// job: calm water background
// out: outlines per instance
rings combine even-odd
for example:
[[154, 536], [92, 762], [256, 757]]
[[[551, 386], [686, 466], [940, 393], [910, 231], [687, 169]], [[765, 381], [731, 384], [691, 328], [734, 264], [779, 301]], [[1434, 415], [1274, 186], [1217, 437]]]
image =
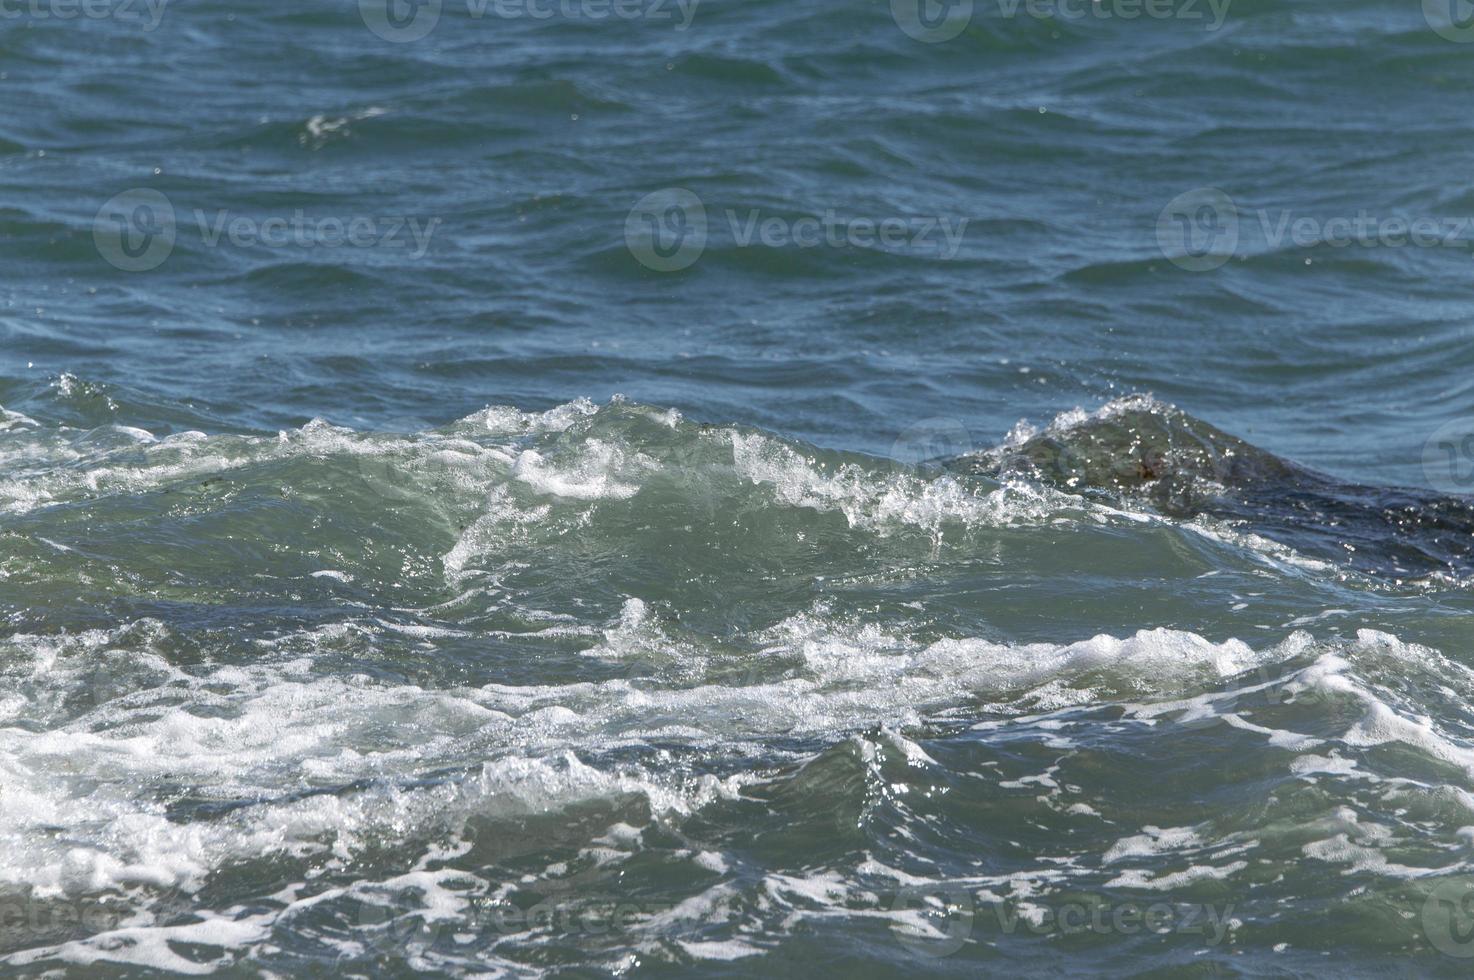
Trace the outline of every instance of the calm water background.
[[[1038, 11], [978, 0], [967, 10], [818, 0], [633, 4], [604, 19], [593, 1], [543, 7], [209, 2], [72, 7], [30, 0], [0, 9], [0, 679], [0, 893], [26, 916], [0, 943], [5, 972], [172, 969], [750, 975], [1133, 971], [1196, 975], [1456, 972], [1469, 961], [1464, 866], [1474, 825], [1474, 722], [1466, 567], [1356, 566], [1349, 538], [1326, 546], [1264, 527], [994, 465], [945, 473], [929, 462], [1097, 425], [1131, 445], [1136, 405], [1187, 433], [1201, 420], [1343, 483], [1464, 492], [1474, 463], [1470, 92], [1474, 47], [1436, 3], [1178, 2], [1135, 17], [1127, 0]], [[1161, 931], [1048, 926], [1063, 909], [1160, 903], [1177, 917]], [[570, 914], [624, 903], [631, 925], [599, 931]], [[1221, 936], [1180, 926], [1189, 906], [1237, 922]], [[91, 926], [57, 925], [66, 909], [101, 912]], [[1370, 531], [1374, 554], [1402, 532]]]

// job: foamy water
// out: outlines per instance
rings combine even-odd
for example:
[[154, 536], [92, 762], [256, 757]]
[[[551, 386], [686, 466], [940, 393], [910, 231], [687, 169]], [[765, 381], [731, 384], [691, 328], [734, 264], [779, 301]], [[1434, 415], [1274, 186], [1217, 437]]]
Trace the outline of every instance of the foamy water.
[[[7, 416], [8, 498], [16, 549], [2, 567], [5, 590], [48, 588], [63, 601], [22, 612], [0, 647], [6, 694], [0, 701], [0, 889], [29, 913], [3, 961], [24, 971], [66, 964], [194, 971], [307, 963], [542, 974], [558, 963], [686, 965], [761, 960], [832, 937], [881, 943], [894, 964], [1050, 957], [1052, 941], [1118, 942], [1138, 932], [1069, 926], [1089, 905], [1162, 919], [1139, 939], [1225, 956], [1273, 946], [1307, 892], [1358, 917], [1369, 948], [1425, 949], [1424, 907], [1435, 885], [1460, 880], [1474, 827], [1473, 673], [1445, 650], [1357, 622], [1402, 617], [1407, 633], [1440, 632], [1438, 607], [1461, 600], [1463, 586], [1397, 586], [1213, 517], [1169, 518], [1135, 497], [1077, 494], [1016, 471], [1000, 478], [827, 451], [748, 428], [693, 423], [676, 412], [615, 400], [528, 414], [495, 407], [435, 430], [391, 435], [316, 422], [269, 437], [73, 428]], [[1138, 398], [1013, 434], [986, 460], [1029, 451], [1031, 441], [1166, 408]], [[1096, 604], [1113, 582], [1154, 570], [1173, 620], [1156, 626], [1129, 603]]]

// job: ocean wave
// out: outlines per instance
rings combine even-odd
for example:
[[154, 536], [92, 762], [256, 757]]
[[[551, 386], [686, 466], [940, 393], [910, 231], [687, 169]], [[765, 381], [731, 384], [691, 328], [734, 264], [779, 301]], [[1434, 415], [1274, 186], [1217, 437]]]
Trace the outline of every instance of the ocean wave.
[[[1461, 869], [1466, 827], [1474, 827], [1474, 677], [1452, 647], [1419, 642], [1439, 625], [1348, 575], [1316, 534], [1375, 536], [1390, 491], [1334, 483], [1141, 394], [1016, 430], [983, 454], [919, 464], [826, 449], [752, 427], [695, 422], [669, 407], [578, 400], [536, 412], [495, 405], [441, 426], [369, 432], [318, 420], [271, 435], [133, 427], [127, 394], [70, 378], [0, 419], [5, 525], [0, 587], [11, 627], [0, 642], [0, 894], [30, 903], [98, 902], [116, 914], [91, 931], [0, 938], [3, 962], [25, 971], [104, 963], [191, 972], [273, 962], [285, 934], [346, 965], [392, 956], [412, 968], [536, 972], [556, 954], [613, 965], [634, 954], [654, 963], [743, 962], [820, 932], [924, 946], [948, 934], [906, 895], [925, 893], [1030, 919], [1080, 893], [1142, 901], [1245, 895], [1232, 935], [1270, 935], [1278, 911], [1257, 903], [1253, 885], [1293, 865], [1327, 869], [1319, 893], [1334, 901], [1346, 874], [1410, 901]], [[490, 930], [485, 916], [518, 908], [596, 909], [645, 888], [674, 900], [637, 909], [623, 932], [594, 935], [528, 919]], [[1342, 522], [1317, 531], [1293, 500], [1334, 495]], [[75, 402], [116, 401], [112, 422], [73, 426]], [[1378, 615], [1401, 617], [1407, 632], [1369, 628]], [[1181, 592], [1169, 607], [1149, 605], [1163, 588]], [[802, 860], [759, 858], [765, 844]]]

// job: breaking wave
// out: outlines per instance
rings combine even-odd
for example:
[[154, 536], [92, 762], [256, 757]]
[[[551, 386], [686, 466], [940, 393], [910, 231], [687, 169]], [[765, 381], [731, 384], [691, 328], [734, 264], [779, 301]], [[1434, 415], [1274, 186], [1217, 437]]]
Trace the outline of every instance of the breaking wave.
[[[1324, 871], [1296, 892], [1335, 911], [1368, 948], [1416, 951], [1421, 940], [1404, 924], [1439, 883], [1461, 873], [1474, 826], [1474, 674], [1456, 659], [1463, 501], [1335, 483], [1142, 396], [1013, 432], [999, 448], [936, 468], [830, 451], [751, 428], [696, 423], [667, 408], [581, 401], [537, 413], [494, 407], [433, 430], [364, 433], [319, 420], [275, 436], [72, 426], [4, 413], [0, 659], [0, 899], [27, 913], [0, 934], [0, 962], [26, 973], [78, 965], [208, 972], [222, 967], [476, 969], [537, 976], [565, 964], [737, 962], [819, 942], [878, 942], [900, 970], [919, 949], [998, 950], [1041, 969], [1050, 955], [1026, 929], [1069, 898], [1217, 903], [1209, 954], [1273, 939], [1286, 914], [1273, 882], [1307, 865]], [[1433, 587], [1453, 606], [1407, 613]], [[1423, 509], [1403, 524], [1390, 518], [1394, 499]]]

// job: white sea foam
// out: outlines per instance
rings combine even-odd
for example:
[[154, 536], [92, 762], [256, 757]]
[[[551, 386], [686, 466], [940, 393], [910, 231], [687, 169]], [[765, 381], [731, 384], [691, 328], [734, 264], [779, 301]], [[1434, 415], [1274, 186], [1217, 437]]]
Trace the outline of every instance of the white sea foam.
[[[657, 812], [686, 812], [738, 787], [739, 783], [673, 781], [641, 768], [620, 771], [592, 765], [581, 755], [668, 737], [714, 746], [764, 734], [838, 733], [884, 721], [895, 729], [983, 693], [1026, 709], [1040, 700], [1081, 705], [1129, 693], [1171, 696], [1187, 687], [1212, 686], [1267, 660], [1240, 641], [1213, 643], [1191, 633], [1153, 629], [1123, 639], [1103, 636], [1071, 644], [1009, 645], [965, 637], [920, 643], [867, 626], [846, 627], [804, 614], [767, 631], [766, 649], [804, 665], [795, 677], [745, 686], [660, 687], [625, 680], [439, 691], [349, 677], [313, 677], [290, 642], [279, 642], [280, 659], [186, 672], [159, 657], [160, 626], [144, 624], [67, 638], [14, 637], [4, 646], [59, 691], [86, 688], [89, 662], [130, 652], [150, 686], [116, 695], [69, 721], [57, 701], [51, 729], [0, 728], [0, 827], [5, 838], [0, 879], [59, 893], [144, 884], [190, 888], [221, 865], [274, 849], [296, 854], [325, 846], [346, 852], [395, 827], [432, 825], [447, 814], [540, 814], [586, 799], [639, 795]], [[1318, 688], [1368, 701], [1366, 715], [1341, 740], [1350, 749], [1398, 740], [1436, 759], [1467, 766], [1471, 751], [1424, 719], [1405, 717], [1353, 675], [1347, 657], [1328, 652], [1282, 681], [1287, 688]], [[141, 788], [167, 781], [193, 785], [221, 799], [263, 799], [223, 820], [176, 824]], [[629, 644], [666, 644], [645, 603], [632, 599], [604, 643], [615, 656]], [[1107, 863], [1192, 841], [1192, 829], [1148, 830], [1123, 839], [1104, 856]], [[448, 767], [486, 750], [500, 753], [469, 776], [415, 789], [396, 789], [395, 777]], [[1286, 765], [1297, 774], [1353, 776], [1353, 759], [1291, 753]], [[1347, 656], [1435, 657], [1381, 634], [1363, 634]], [[365, 778], [376, 782], [373, 791], [270, 801], [286, 785], [334, 785]], [[892, 731], [893, 744], [916, 765], [932, 764], [924, 749]], [[1054, 770], [1013, 781], [1061, 792]], [[1267, 657], [1304, 655], [1302, 638]], [[546, 756], [507, 751], [518, 745], [540, 745]], [[49, 827], [72, 828], [66, 843], [50, 838]], [[339, 643], [355, 634], [340, 627], [329, 632]], [[694, 647], [675, 656], [701, 657]]]
[[879, 530], [908, 524], [938, 532], [947, 522], [968, 525], [998, 525], [1015, 521], [1040, 519], [1058, 510], [1045, 490], [1009, 485], [980, 495], [949, 476], [923, 478], [905, 473], [881, 475], [850, 462], [827, 470], [783, 442], [761, 434], [734, 431], [730, 435], [736, 473], [756, 484], [771, 487], [775, 500], [788, 506], [842, 513], [851, 526]]
[[[709, 639], [651, 594], [590, 597], [579, 613], [541, 611], [509, 586], [551, 540], [577, 540], [595, 518], [691, 486], [783, 521], [804, 510], [833, 516], [825, 525], [867, 547], [893, 532], [919, 528], [934, 535], [1042, 521], [1092, 525], [1157, 520], [1016, 486], [991, 487], [884, 467], [742, 430], [716, 428], [697, 437], [678, 416], [645, 412], [637, 438], [609, 410], [581, 402], [540, 414], [491, 409], [436, 432], [374, 437], [318, 421], [269, 439], [105, 430], [89, 445], [76, 432], [41, 440], [25, 421], [0, 419], [0, 453], [19, 453], [0, 490], [0, 508], [17, 513], [87, 493], [134, 492], [207, 475], [308, 458], [355, 462], [376, 492], [426, 498], [450, 590], [402, 601], [406, 608], [257, 641], [245, 658], [147, 622], [70, 636], [18, 636], [0, 640], [0, 759], [0, 883], [61, 895], [170, 887], [191, 894], [218, 872], [266, 855], [341, 868], [382, 846], [422, 851], [474, 821], [526, 821], [615, 808], [620, 821], [561, 863], [617, 868], [656, 821], [677, 820], [776, 776], [748, 772], [755, 757], [786, 768], [853, 738], [865, 773], [865, 809], [916, 804], [946, 789], [943, 778], [1046, 805], [1107, 836], [1093, 855], [1049, 853], [1018, 874], [957, 876], [866, 863], [855, 876], [828, 870], [764, 879], [761, 911], [789, 930], [820, 916], [874, 915], [924, 928], [918, 912], [879, 905], [875, 881], [953, 885], [1023, 901], [1089, 872], [1094, 883], [1147, 890], [1207, 887], [1240, 875], [1256, 842], [1217, 833], [1212, 819], [1191, 827], [1137, 827], [1111, 802], [1070, 785], [1071, 764], [1105, 725], [1150, 739], [1222, 721], [1224, 741], [1260, 745], [1284, 779], [1282, 793], [1401, 794], [1415, 805], [1471, 808], [1459, 779], [1474, 778], [1474, 746], [1448, 712], [1432, 716], [1403, 683], [1410, 676], [1456, 699], [1474, 694], [1468, 672], [1437, 653], [1377, 632], [1320, 640], [1301, 632], [1268, 644], [1162, 628], [1022, 644], [857, 613], [837, 614], [822, 600], [771, 625]], [[509, 637], [556, 639], [564, 645], [557, 683], [488, 682], [479, 662], [443, 686], [379, 673], [380, 648], [433, 651], [438, 640], [494, 656]], [[257, 944], [271, 922], [239, 910], [187, 926], [129, 926], [144, 931], [52, 950], [57, 959], [82, 965], [115, 940], [120, 962], [177, 969], [168, 940]], [[1294, 845], [1309, 860], [1392, 877], [1431, 873], [1391, 854], [1408, 834], [1364, 819], [1333, 821]], [[684, 909], [697, 921], [726, 926], [732, 876], [749, 873], [735, 855], [685, 846], [679, 856], [713, 883]], [[465, 912], [451, 884], [424, 867], [379, 883], [389, 892], [416, 892], [430, 917], [450, 923]], [[371, 575], [326, 553], [293, 573], [293, 587], [319, 594], [373, 588]], [[956, 721], [982, 761], [976, 771], [943, 773], [928, 733]], [[749, 958], [766, 948], [756, 937], [692, 935], [673, 940], [688, 958]], [[986, 751], [995, 739], [1025, 741], [1040, 754], [1004, 765]], [[182, 820], [167, 804], [185, 798], [219, 805], [211, 820]], [[674, 462], [650, 444], [661, 436], [688, 440], [697, 459]], [[692, 776], [683, 766], [687, 750], [737, 776]], [[499, 613], [515, 607], [519, 621], [484, 627], [482, 602]], [[1230, 547], [1260, 548], [1209, 526], [1195, 530]], [[1385, 748], [1397, 748], [1409, 771], [1388, 773]], [[943, 828], [938, 827], [896, 826], [898, 841]], [[47, 560], [77, 560], [58, 536]], [[879, 771], [898, 759], [919, 782]], [[930, 597], [905, 608], [946, 610]]]
[[627, 499], [639, 491], [639, 484], [632, 482], [622, 482], [617, 475], [637, 467], [653, 470], [655, 461], [625, 453], [616, 447], [597, 439], [591, 439], [585, 445], [582, 452], [571, 466], [561, 467], [553, 464], [535, 450], [527, 450], [518, 456], [512, 470], [512, 477], [540, 492], [556, 496], [583, 500], [612, 499]]

